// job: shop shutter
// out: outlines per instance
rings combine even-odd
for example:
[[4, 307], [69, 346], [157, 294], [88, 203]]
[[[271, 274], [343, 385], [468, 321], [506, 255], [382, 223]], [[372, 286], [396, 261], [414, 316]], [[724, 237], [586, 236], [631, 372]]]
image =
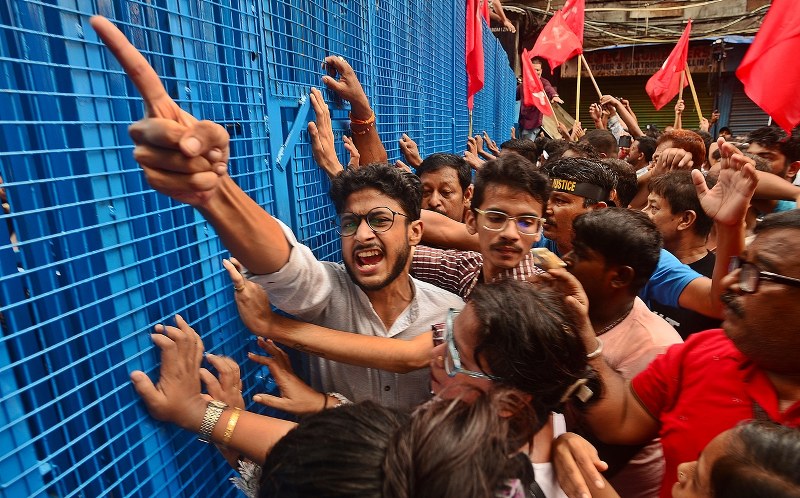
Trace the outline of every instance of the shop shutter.
[[744, 137], [752, 131], [757, 128], [765, 126], [769, 123], [769, 116], [751, 100], [747, 96], [744, 92], [742, 83], [737, 79], [733, 84], [732, 107], [728, 124], [735, 136], [740, 136]]
[[[675, 99], [657, 112], [644, 89], [649, 76], [633, 76], [631, 77], [613, 77], [597, 78], [597, 82], [601, 92], [628, 99], [637, 117], [640, 126], [644, 131], [647, 124], [656, 124], [660, 130], [674, 122], [674, 111]], [[598, 100], [596, 92], [589, 78], [585, 76], [581, 82], [581, 120], [585, 128], [592, 128], [592, 123], [588, 113], [589, 104]], [[710, 117], [713, 104], [713, 96], [708, 95], [707, 86], [707, 79], [705, 75], [693, 75], [693, 79], [702, 111], [706, 117]], [[576, 79], [562, 78], [559, 88], [559, 94], [565, 101], [564, 108], [574, 114], [575, 108]], [[683, 127], [689, 129], [697, 129], [699, 122], [689, 87], [684, 90], [684, 98], [687, 107], [683, 117]]]

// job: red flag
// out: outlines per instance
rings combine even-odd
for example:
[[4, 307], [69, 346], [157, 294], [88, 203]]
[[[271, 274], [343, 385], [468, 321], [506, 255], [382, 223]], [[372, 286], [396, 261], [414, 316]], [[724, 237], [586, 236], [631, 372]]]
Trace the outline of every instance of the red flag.
[[549, 116], [553, 114], [551, 107], [548, 103], [548, 99], [541, 80], [535, 72], [531, 61], [532, 57], [529, 50], [524, 49], [522, 54], [523, 86], [522, 90], [523, 96], [523, 104], [528, 107], [534, 106], [545, 115]]
[[748, 97], [772, 117], [790, 135], [793, 127], [800, 123], [800, 101], [797, 97], [797, 89], [800, 84], [800, 70], [794, 58], [800, 53], [800, 9], [793, 0], [773, 0], [773, 1], [755, 38], [736, 72], [737, 77], [741, 80]]
[[576, 36], [581, 44], [583, 43], [585, 11], [585, 0], [567, 0], [567, 1], [562, 9], [562, 14], [567, 25]]
[[[466, 15], [466, 67], [467, 73], [468, 107], [471, 111], [474, 106], [474, 94], [481, 90], [484, 85], [484, 57], [482, 37], [482, 18], [489, 23], [488, 0], [467, 0]], [[477, 11], [481, 9], [480, 15]]]
[[[661, 69], [654, 74], [648, 81], [646, 85], [646, 91], [650, 97], [656, 109], [659, 110], [680, 92], [680, 73], [685, 69], [688, 55], [689, 37], [691, 29], [691, 21], [690, 19], [680, 39], [668, 57], [663, 64]], [[684, 80], [684, 87], [689, 83]]]
[[530, 56], [538, 56], [548, 61], [552, 72], [554, 68], [562, 64], [567, 60], [574, 56], [582, 53], [582, 45], [575, 34], [565, 22], [562, 12], [559, 10], [554, 15], [541, 32], [533, 48], [530, 52]]

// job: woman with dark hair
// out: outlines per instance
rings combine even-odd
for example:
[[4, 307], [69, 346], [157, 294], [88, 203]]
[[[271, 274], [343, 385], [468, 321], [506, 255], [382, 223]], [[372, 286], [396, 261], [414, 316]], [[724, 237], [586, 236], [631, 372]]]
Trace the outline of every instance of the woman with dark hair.
[[[552, 287], [508, 279], [477, 285], [461, 314], [452, 309], [446, 322], [434, 325], [433, 340], [438, 346], [431, 349], [430, 337], [427, 344], [348, 334], [350, 349], [358, 342], [360, 351], [368, 352], [372, 360], [406, 356], [398, 352], [411, 348], [413, 357], [419, 347], [431, 357], [431, 390], [441, 396], [470, 396], [476, 388], [485, 391], [496, 385], [515, 389], [528, 400], [535, 416], [537, 434], [526, 449], [534, 468], [537, 482], [548, 498], [564, 497], [558, 486], [550, 462], [550, 446], [553, 438], [566, 431], [564, 416], [558, 413], [566, 403], [579, 408], [599, 397], [601, 386], [593, 369], [588, 366], [587, 350], [598, 354], [599, 346], [587, 317], [587, 308], [578, 309], [573, 304], [587, 301], [580, 283], [564, 269], [551, 272]], [[281, 353], [276, 349], [271, 349], [272, 358], [254, 356], [250, 358], [269, 367], [282, 391], [282, 397], [259, 395], [254, 399], [261, 403], [294, 413], [311, 413], [335, 404], [331, 397], [337, 394], [316, 392], [291, 373], [286, 362], [277, 363]], [[259, 317], [272, 316], [266, 294], [256, 286], [247, 284], [231, 264], [226, 266], [234, 279], [234, 285], [247, 285], [255, 292], [249, 301], [258, 303]], [[302, 327], [305, 333], [327, 332], [318, 326], [279, 319], [280, 327]], [[236, 297], [241, 307], [242, 292]], [[365, 365], [377, 366], [366, 361]]]
[[[464, 309], [459, 313], [451, 311], [438, 346], [434, 347], [431, 365], [432, 390], [441, 397], [464, 396], [464, 388], [488, 390], [495, 386], [512, 388], [527, 398], [536, 416], [536, 433], [527, 447], [538, 485], [548, 498], [566, 497], [558, 486], [550, 461], [552, 440], [567, 430], [562, 412], [566, 401], [579, 408], [599, 393], [601, 386], [593, 369], [588, 366], [586, 350], [581, 337], [581, 329], [586, 326], [585, 316], [568, 303], [564, 292], [522, 281], [507, 279], [476, 287]], [[573, 276], [560, 270], [558, 281], [578, 289], [579, 285]]]
[[[479, 393], [468, 403], [461, 400], [436, 400], [425, 404], [409, 415], [368, 402], [326, 410], [295, 423], [255, 414], [220, 402], [220, 390], [224, 384], [240, 382], [233, 369], [220, 368], [219, 380], [201, 367], [204, 350], [201, 338], [181, 317], [176, 316], [176, 327], [158, 325], [152, 339], [161, 351], [160, 378], [155, 386], [145, 373], [137, 370], [130, 375], [151, 416], [199, 434], [200, 438], [221, 446], [225, 451], [263, 464], [259, 486], [245, 490], [252, 497], [365, 497], [386, 498], [490, 496], [525, 497], [533, 478], [526, 455], [518, 456], [520, 447], [533, 436], [535, 417], [519, 395], [510, 390]], [[209, 355], [216, 366], [234, 362]], [[201, 393], [201, 378], [215, 400]]]
[[481, 497], [504, 496], [505, 490], [525, 491], [533, 480], [526, 457], [517, 450], [532, 436], [531, 414], [526, 411], [526, 404], [511, 390], [495, 390], [490, 393], [474, 393], [477, 397], [469, 403], [459, 400], [435, 400], [425, 404], [409, 415], [369, 402], [346, 405], [309, 416], [275, 445], [264, 462], [258, 493], [258, 497], [353, 497], [398, 498]]

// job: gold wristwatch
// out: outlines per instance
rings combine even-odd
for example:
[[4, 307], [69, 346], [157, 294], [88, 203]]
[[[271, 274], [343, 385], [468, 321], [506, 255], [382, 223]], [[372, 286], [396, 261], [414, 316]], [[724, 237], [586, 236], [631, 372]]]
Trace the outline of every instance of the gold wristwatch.
[[198, 436], [200, 441], [207, 443], [211, 442], [212, 433], [215, 426], [221, 417], [222, 413], [229, 406], [225, 403], [217, 400], [213, 400], [208, 403], [200, 428]]

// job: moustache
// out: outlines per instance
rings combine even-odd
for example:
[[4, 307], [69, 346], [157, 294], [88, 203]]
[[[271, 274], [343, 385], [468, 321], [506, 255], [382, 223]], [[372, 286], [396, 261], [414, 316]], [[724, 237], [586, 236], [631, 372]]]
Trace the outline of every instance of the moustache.
[[721, 296], [721, 300], [726, 307], [738, 317], [741, 318], [744, 316], [744, 311], [741, 306], [741, 305], [737, 299], [737, 295], [731, 292], [726, 292]]
[[490, 246], [490, 249], [497, 250], [509, 250], [518, 252], [522, 252], [521, 248], [513, 244], [495, 243]]
[[351, 251], [355, 252], [374, 249], [381, 251], [382, 251], [382, 248], [377, 244], [369, 244], [367, 245], [356, 243]]

